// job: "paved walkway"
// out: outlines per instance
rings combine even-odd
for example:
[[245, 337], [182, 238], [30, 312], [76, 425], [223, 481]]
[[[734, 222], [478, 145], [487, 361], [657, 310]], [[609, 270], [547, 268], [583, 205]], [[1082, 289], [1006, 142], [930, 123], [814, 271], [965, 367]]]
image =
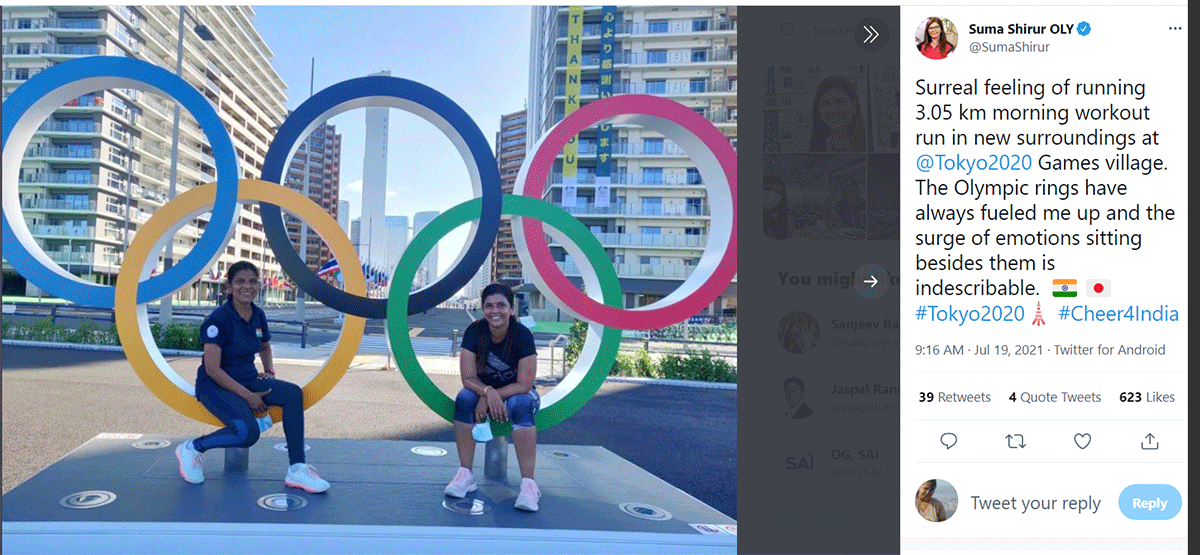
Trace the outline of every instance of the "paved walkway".
[[[4, 345], [2, 353], [3, 487], [4, 493], [101, 432], [204, 435], [213, 428], [180, 415], [153, 396], [130, 369], [123, 353]], [[610, 381], [577, 413], [559, 425], [539, 432], [539, 443], [602, 446], [727, 515], [737, 519], [737, 390], [658, 386]], [[387, 355], [359, 355], [343, 379], [323, 400], [306, 411], [306, 432], [309, 437], [343, 439], [398, 439], [420, 441], [453, 441], [451, 425], [426, 408], [397, 371], [384, 371]], [[319, 348], [300, 349], [297, 345], [276, 344], [277, 371], [282, 379], [305, 383], [329, 353]], [[451, 398], [461, 386], [457, 373], [457, 357], [421, 355], [420, 360], [432, 381]], [[199, 357], [166, 357], [183, 379], [193, 381]], [[549, 376], [549, 363], [539, 356], [539, 390], [545, 395], [558, 383]], [[278, 425], [267, 432], [266, 437], [283, 437]]]

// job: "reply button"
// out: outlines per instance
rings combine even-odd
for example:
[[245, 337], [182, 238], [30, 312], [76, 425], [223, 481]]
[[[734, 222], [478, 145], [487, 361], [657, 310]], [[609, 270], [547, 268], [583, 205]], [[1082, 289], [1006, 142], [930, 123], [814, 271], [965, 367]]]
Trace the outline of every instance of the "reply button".
[[1171, 519], [1179, 513], [1182, 505], [1182, 496], [1174, 486], [1163, 484], [1135, 484], [1125, 488], [1119, 496], [1119, 505], [1122, 512], [1127, 518], [1138, 520], [1164, 520]]

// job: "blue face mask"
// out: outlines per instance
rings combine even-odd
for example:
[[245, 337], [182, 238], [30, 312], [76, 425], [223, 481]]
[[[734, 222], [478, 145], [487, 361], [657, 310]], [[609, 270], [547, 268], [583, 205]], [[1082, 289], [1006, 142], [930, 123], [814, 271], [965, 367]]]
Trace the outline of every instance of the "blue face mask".
[[478, 442], [487, 442], [493, 439], [490, 423], [488, 419], [484, 419], [483, 421], [476, 423], [472, 431], [473, 438]]

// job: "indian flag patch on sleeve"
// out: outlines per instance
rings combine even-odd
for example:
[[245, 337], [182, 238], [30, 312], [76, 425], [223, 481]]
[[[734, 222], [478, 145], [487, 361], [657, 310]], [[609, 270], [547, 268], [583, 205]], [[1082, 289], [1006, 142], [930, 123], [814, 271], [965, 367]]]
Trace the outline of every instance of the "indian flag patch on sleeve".
[[1078, 293], [1077, 290], [1077, 279], [1054, 279], [1052, 291], [1054, 297], [1076, 297]]
[[261, 328], [256, 328], [255, 331], [256, 338], [260, 339], [260, 341], [263, 337], [263, 332]]

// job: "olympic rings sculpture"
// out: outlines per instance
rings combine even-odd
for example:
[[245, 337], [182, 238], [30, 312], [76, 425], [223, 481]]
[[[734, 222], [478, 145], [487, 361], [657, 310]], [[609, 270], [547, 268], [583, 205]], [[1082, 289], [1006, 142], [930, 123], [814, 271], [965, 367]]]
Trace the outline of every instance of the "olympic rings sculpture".
[[[257, 200], [272, 253], [300, 289], [347, 316], [332, 355], [303, 386], [306, 409], [321, 400], [344, 376], [363, 336], [366, 318], [386, 318], [392, 350], [405, 379], [425, 404], [448, 421], [453, 418], [453, 402], [423, 373], [408, 336], [407, 317], [445, 301], [464, 286], [486, 260], [496, 236], [501, 214], [513, 215], [514, 240], [523, 266], [539, 289], [566, 312], [590, 324], [581, 356], [560, 384], [544, 396], [535, 423], [543, 429], [567, 419], [595, 394], [615, 359], [622, 329], [650, 329], [681, 322], [715, 300], [736, 274], [736, 154], [721, 133], [699, 114], [673, 101], [645, 95], [620, 95], [594, 101], [561, 120], [533, 149], [518, 174], [517, 195], [502, 195], [497, 163], [476, 123], [455, 102], [425, 85], [400, 78], [376, 76], [347, 80], [317, 93], [288, 116], [267, 152], [261, 180], [240, 179], [231, 139], [214, 109], [197, 90], [174, 74], [144, 61], [99, 56], [71, 60], [41, 71], [15, 90], [3, 104], [3, 255], [27, 280], [55, 295], [79, 304], [113, 309], [121, 342], [135, 372], [152, 393], [176, 411], [202, 422], [221, 425], [194, 397], [194, 387], [179, 376], [153, 344], [145, 305], [182, 289], [214, 263], [233, 234], [239, 202]], [[84, 93], [115, 88], [138, 88], [173, 98], [193, 114], [210, 143], [217, 168], [217, 181], [196, 187], [163, 204], [139, 229], [127, 251], [115, 287], [89, 283], [64, 271], [37, 245], [24, 220], [16, 185], [23, 153], [40, 124], [63, 103]], [[341, 291], [320, 280], [292, 247], [283, 222], [281, 207], [308, 222], [341, 260], [357, 260], [357, 253], [331, 216], [306, 197], [279, 183], [294, 149], [317, 125], [340, 112], [368, 106], [394, 107], [420, 116], [447, 135], [466, 161], [475, 197], [443, 212], [414, 237], [397, 264], [387, 299], [367, 299], [365, 277], [357, 264], [344, 264], [346, 291]], [[623, 309], [618, 278], [599, 241], [572, 214], [542, 199], [549, 172], [559, 150], [581, 130], [605, 120], [639, 125], [659, 132], [683, 147], [704, 177], [713, 209], [710, 241], [695, 271], [676, 292], [646, 307]], [[450, 271], [432, 285], [411, 293], [407, 290], [423, 258], [446, 233], [470, 222], [469, 240]], [[187, 221], [211, 209], [212, 217], [193, 249], [162, 275], [150, 277], [155, 256]], [[584, 294], [567, 279], [551, 257], [543, 224], [550, 224], [549, 234], [583, 265]], [[492, 423], [495, 434], [510, 434], [509, 424]]]

